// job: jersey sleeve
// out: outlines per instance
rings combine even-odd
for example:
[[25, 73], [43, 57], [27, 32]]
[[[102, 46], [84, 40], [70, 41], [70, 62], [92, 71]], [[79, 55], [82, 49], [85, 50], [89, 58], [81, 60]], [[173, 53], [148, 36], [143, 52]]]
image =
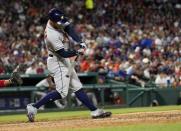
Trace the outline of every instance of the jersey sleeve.
[[63, 40], [63, 36], [61, 36], [61, 34], [55, 31], [50, 31], [49, 33], [48, 31], [47, 37], [48, 38], [46, 38], [53, 49], [55, 51], [59, 50], [63, 48], [64, 48], [64, 46], [62, 42]]

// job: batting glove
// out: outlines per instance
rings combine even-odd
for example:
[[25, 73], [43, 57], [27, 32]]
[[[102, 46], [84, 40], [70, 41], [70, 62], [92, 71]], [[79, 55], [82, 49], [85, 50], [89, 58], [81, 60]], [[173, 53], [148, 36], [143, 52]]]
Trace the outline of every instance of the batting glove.
[[80, 44], [80, 48], [85, 49], [87, 48], [86, 44], [83, 42], [81, 43]]

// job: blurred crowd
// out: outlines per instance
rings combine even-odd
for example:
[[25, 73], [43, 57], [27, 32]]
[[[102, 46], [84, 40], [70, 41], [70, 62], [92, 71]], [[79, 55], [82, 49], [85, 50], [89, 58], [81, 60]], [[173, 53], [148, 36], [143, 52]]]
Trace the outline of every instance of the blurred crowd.
[[46, 0], [13, 0], [0, 0], [0, 17], [1, 21], [0, 28], [0, 74], [5, 74], [10, 73], [15, 66], [19, 63], [23, 63], [27, 65], [25, 72], [27, 74], [40, 74], [47, 73], [46, 65], [47, 51], [43, 39], [43, 35], [47, 20], [47, 14], [50, 8], [56, 7], [64, 11], [74, 24], [76, 29], [86, 41], [88, 48], [85, 55], [79, 58], [79, 63], [76, 68], [78, 72], [99, 72], [100, 76], [98, 81], [100, 84], [105, 82], [107, 78], [119, 81], [127, 81], [145, 87], [146, 83], [150, 81], [154, 81], [160, 87], [174, 86], [175, 87], [181, 86], [181, 6], [178, 0], [168, 1], [170, 0], [104, 0], [104, 2], [100, 0], [72, 0], [60, 1], [56, 0], [52, 1]]

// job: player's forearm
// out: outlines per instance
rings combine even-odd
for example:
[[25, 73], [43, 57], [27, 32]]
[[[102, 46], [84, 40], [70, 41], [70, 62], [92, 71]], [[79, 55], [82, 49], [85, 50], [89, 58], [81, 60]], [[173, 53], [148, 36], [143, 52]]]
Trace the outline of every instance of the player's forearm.
[[74, 29], [73, 26], [69, 25], [67, 26], [66, 26], [64, 30], [65, 30], [65, 31], [72, 39], [78, 43], [81, 43], [82, 41], [80, 37], [79, 37], [77, 33]]
[[5, 86], [5, 80], [0, 80], [0, 88], [6, 87]]
[[77, 55], [77, 51], [75, 50], [65, 50], [64, 48], [62, 49], [61, 49], [55, 52], [61, 56], [61, 57], [66, 58], [72, 57]]

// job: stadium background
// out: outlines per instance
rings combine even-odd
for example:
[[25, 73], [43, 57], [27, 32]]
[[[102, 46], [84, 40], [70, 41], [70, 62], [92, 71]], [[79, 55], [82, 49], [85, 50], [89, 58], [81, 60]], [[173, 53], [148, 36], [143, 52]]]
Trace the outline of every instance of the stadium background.
[[[13, 69], [20, 63], [25, 64], [21, 70], [21, 74], [24, 80], [22, 87], [9, 87], [0, 90], [0, 105], [1, 113], [16, 109], [24, 109], [26, 103], [34, 100], [32, 92], [39, 90], [44, 90], [44, 88], [35, 88], [35, 84], [46, 77], [48, 72], [46, 65], [46, 60], [48, 55], [43, 40], [44, 29], [48, 20], [47, 13], [51, 8], [56, 7], [63, 10], [74, 24], [76, 29], [86, 41], [88, 48], [85, 55], [79, 59], [79, 64], [75, 67], [78, 73], [87, 90], [95, 93], [99, 105], [104, 106], [106, 105], [127, 106], [134, 104], [133, 106], [143, 106], [175, 104], [180, 104], [181, 70], [181, 2], [178, 0], [92, 0], [68, 0], [62, 1], [56, 0], [52, 1], [48, 0], [0, 0], [0, 74], [2, 79], [8, 78]], [[125, 94], [129, 94], [130, 100], [128, 103]], [[108, 85], [108, 89], [101, 90]], [[111, 87], [115, 84], [117, 89]], [[122, 85], [118, 89], [117, 85]]]

